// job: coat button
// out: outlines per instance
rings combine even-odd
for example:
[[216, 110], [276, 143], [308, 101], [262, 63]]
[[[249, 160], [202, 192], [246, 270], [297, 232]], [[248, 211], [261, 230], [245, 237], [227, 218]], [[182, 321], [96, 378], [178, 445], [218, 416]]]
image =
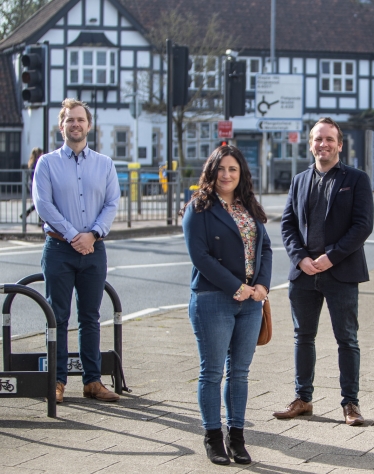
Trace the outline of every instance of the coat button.
[[217, 240], [220, 240], [220, 237], [219, 236], [215, 236], [216, 241]]

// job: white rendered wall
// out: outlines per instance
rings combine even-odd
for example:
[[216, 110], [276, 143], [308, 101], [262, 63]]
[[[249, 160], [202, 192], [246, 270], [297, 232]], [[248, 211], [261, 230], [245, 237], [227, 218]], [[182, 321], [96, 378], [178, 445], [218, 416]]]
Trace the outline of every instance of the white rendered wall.
[[64, 69], [52, 69], [50, 72], [50, 98], [51, 102], [62, 102], [64, 99], [63, 95], [65, 78]]
[[104, 0], [104, 13], [103, 24], [106, 26], [117, 26], [118, 18], [118, 12], [116, 8], [112, 5], [112, 3], [107, 0]]
[[21, 164], [27, 164], [31, 151], [33, 147], [39, 147], [43, 149], [43, 108], [41, 107], [36, 109], [26, 109], [22, 111], [22, 116], [24, 124], [24, 130], [22, 134], [21, 145]]
[[366, 109], [370, 108], [369, 101], [369, 79], [360, 79], [359, 82], [359, 90], [358, 88], [359, 94], [359, 108], [362, 109]]
[[81, 25], [82, 23], [82, 3], [80, 0], [73, 8], [69, 10], [68, 15], [68, 25]]
[[149, 46], [149, 44], [147, 40], [139, 33], [135, 31], [122, 31], [121, 34], [121, 45], [124, 46], [128, 45], [131, 46]]
[[44, 35], [39, 39], [39, 43], [40, 42], [48, 41], [51, 44], [63, 44], [64, 42], [64, 34], [63, 30], [59, 29], [51, 29]]
[[[85, 0], [85, 15], [86, 25], [97, 25], [101, 24], [100, 8], [101, 0]], [[96, 18], [97, 22], [94, 23], [89, 21]]]

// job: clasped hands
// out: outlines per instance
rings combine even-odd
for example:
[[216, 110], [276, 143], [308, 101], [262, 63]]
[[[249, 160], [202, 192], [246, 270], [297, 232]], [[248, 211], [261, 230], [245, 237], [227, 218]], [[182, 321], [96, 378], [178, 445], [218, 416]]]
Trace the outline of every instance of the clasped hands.
[[306, 257], [299, 262], [299, 266], [302, 271], [309, 275], [314, 275], [321, 272], [325, 271], [333, 266], [330, 260], [325, 253], [314, 260], [309, 257]]
[[94, 252], [94, 246], [93, 246], [96, 240], [94, 236], [91, 232], [87, 232], [89, 233], [78, 233], [71, 241], [71, 245], [74, 249], [75, 250], [83, 255], [87, 255]]
[[243, 289], [240, 295], [240, 296], [234, 298], [238, 301], [243, 301], [247, 299], [251, 298], [255, 301], [262, 301], [266, 298], [267, 294], [267, 290], [263, 285], [257, 284], [254, 286], [250, 286], [246, 284], [243, 284]]

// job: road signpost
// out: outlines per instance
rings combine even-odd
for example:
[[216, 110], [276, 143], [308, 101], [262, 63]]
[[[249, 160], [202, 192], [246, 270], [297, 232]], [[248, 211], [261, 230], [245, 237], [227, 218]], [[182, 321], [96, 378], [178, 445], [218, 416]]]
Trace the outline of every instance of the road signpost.
[[255, 117], [266, 119], [292, 119], [301, 120], [303, 113], [303, 75], [297, 74], [256, 74]]
[[302, 131], [302, 120], [259, 120], [257, 124], [257, 128], [259, 131], [270, 132], [283, 132]]
[[223, 138], [228, 139], [232, 139], [233, 137], [233, 125], [232, 121], [228, 120], [224, 120], [226, 121], [218, 121], [218, 137], [219, 139]]

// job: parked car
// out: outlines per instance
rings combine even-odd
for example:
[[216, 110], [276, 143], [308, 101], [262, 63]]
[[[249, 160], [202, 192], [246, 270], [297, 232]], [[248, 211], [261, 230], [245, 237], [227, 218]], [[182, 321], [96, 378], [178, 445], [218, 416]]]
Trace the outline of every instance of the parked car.
[[[141, 184], [142, 195], [158, 195], [162, 191], [158, 173], [145, 170], [146, 169], [139, 168], [139, 177]], [[114, 161], [114, 163], [117, 173], [121, 191], [122, 195], [126, 195], [128, 191], [129, 177], [128, 162], [124, 161]], [[129, 170], [132, 171], [138, 171], [136, 170]]]

